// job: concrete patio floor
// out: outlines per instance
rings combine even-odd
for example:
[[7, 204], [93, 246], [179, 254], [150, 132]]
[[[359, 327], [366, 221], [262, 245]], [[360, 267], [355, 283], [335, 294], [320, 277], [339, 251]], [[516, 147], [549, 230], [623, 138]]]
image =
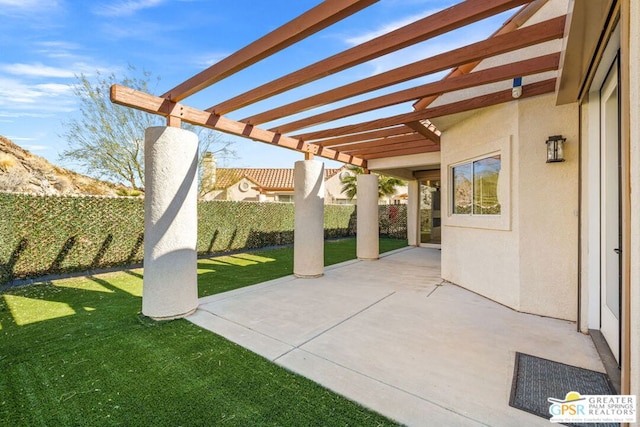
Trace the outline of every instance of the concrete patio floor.
[[440, 276], [440, 252], [434, 249], [406, 248], [383, 255], [379, 261], [351, 261], [327, 268], [323, 277], [315, 279], [297, 279], [291, 276], [201, 299], [199, 308], [189, 320], [249, 349], [346, 397], [409, 426], [550, 426], [549, 421], [510, 407], [508, 403], [511, 389], [515, 355], [517, 351], [585, 368], [605, 372], [590, 337], [576, 332], [575, 323], [514, 312], [501, 305], [442, 280]]

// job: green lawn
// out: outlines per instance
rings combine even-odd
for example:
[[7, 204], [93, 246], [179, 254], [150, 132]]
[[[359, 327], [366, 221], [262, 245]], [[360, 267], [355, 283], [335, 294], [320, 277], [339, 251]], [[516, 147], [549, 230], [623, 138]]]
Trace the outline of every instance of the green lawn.
[[[377, 414], [367, 410], [220, 337], [182, 320], [157, 323], [140, 316], [142, 281], [141, 269], [61, 280], [9, 290], [0, 296], [0, 426], [88, 426], [101, 425], [144, 426], [290, 425], [295, 426], [370, 426], [395, 424]], [[284, 248], [198, 260], [200, 295], [209, 295], [291, 274], [293, 248]], [[355, 240], [326, 242], [325, 252], [327, 265], [355, 258]], [[381, 239], [380, 248], [382, 252], [405, 246], [407, 241]]]

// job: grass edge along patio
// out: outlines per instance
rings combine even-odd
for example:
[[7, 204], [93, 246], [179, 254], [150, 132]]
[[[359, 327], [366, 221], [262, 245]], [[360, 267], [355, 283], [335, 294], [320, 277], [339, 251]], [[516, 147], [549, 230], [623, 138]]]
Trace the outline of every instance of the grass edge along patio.
[[[7, 290], [0, 297], [0, 334], [2, 345], [0, 391], [0, 419], [4, 425], [22, 426], [43, 425], [310, 425], [392, 425], [396, 424], [216, 335], [183, 320], [155, 322], [139, 314], [143, 269], [136, 269], [53, 281]], [[210, 295], [291, 274], [293, 249], [289, 247], [221, 256], [197, 261], [200, 296]], [[328, 264], [342, 262], [355, 257], [355, 239], [326, 242]], [[381, 249], [385, 251], [405, 246], [406, 240], [381, 239]]]

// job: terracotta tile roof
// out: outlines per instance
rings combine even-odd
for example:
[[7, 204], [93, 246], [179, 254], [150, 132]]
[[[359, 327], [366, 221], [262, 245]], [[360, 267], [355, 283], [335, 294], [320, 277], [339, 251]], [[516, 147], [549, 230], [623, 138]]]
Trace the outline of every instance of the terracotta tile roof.
[[[282, 189], [289, 189], [293, 192], [294, 184], [294, 169], [278, 168], [217, 168], [216, 175], [216, 187], [221, 188], [227, 188], [233, 185], [242, 179], [245, 178], [252, 182], [262, 189], [267, 190]], [[341, 171], [344, 168], [331, 168], [325, 169], [325, 181], [332, 177]]]

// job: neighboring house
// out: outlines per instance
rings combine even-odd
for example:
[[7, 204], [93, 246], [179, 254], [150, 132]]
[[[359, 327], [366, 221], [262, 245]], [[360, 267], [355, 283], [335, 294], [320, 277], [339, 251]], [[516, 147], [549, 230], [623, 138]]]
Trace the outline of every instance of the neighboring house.
[[[463, 2], [375, 39], [288, 75], [285, 83], [291, 88], [373, 58], [450, 31], [469, 30], [469, 23], [528, 3], [488, 39], [474, 43], [265, 112], [259, 113], [243, 122], [226, 121], [197, 110], [190, 114], [191, 121], [237, 135], [299, 151], [306, 161], [296, 163], [304, 185], [320, 180], [317, 156], [340, 161], [408, 180], [408, 240], [411, 245], [442, 243], [442, 278], [518, 311], [576, 322], [577, 330], [605, 340], [600, 350], [616, 362], [607, 371], [621, 374], [621, 393], [640, 395], [640, 78], [640, 2], [633, 0], [539, 0], [528, 2], [495, 1]], [[377, 223], [374, 219], [375, 180], [364, 178], [358, 202], [358, 258], [377, 259]], [[296, 205], [296, 215], [307, 228], [317, 230], [317, 242], [295, 241], [304, 249], [299, 256], [311, 260], [322, 257], [322, 206], [310, 198]], [[443, 80], [380, 96], [372, 91], [443, 70], [452, 70]], [[159, 114], [181, 110], [164, 98], [128, 100], [124, 95], [122, 103], [149, 111], [152, 104]], [[260, 123], [297, 114], [322, 105], [319, 113], [266, 130], [246, 123]], [[328, 123], [375, 109], [381, 117], [364, 122]], [[411, 100], [414, 111], [388, 117], [382, 108]], [[331, 110], [330, 103], [363, 94], [360, 101]], [[251, 99], [262, 100], [268, 96], [260, 89], [247, 88]], [[283, 44], [298, 41], [284, 26]], [[299, 134], [299, 129], [330, 123], [322, 129]], [[262, 53], [268, 49], [260, 41], [250, 47]], [[322, 264], [310, 271], [309, 276], [322, 274]], [[305, 276], [303, 268], [294, 266], [294, 273]], [[559, 139], [565, 147], [553, 149]]]
[[[203, 161], [202, 183], [200, 194], [200, 200], [256, 201], [263, 202], [279, 202], [294, 203], [294, 169], [280, 168], [218, 168], [214, 157], [211, 153], [207, 153]], [[353, 173], [346, 167], [340, 168], [329, 168], [324, 170], [324, 200], [326, 204], [355, 204], [356, 200], [350, 200], [342, 191], [343, 184], [341, 182], [345, 175]], [[407, 195], [407, 187], [397, 187], [396, 195], [382, 198], [379, 204], [395, 204], [406, 203]]]

